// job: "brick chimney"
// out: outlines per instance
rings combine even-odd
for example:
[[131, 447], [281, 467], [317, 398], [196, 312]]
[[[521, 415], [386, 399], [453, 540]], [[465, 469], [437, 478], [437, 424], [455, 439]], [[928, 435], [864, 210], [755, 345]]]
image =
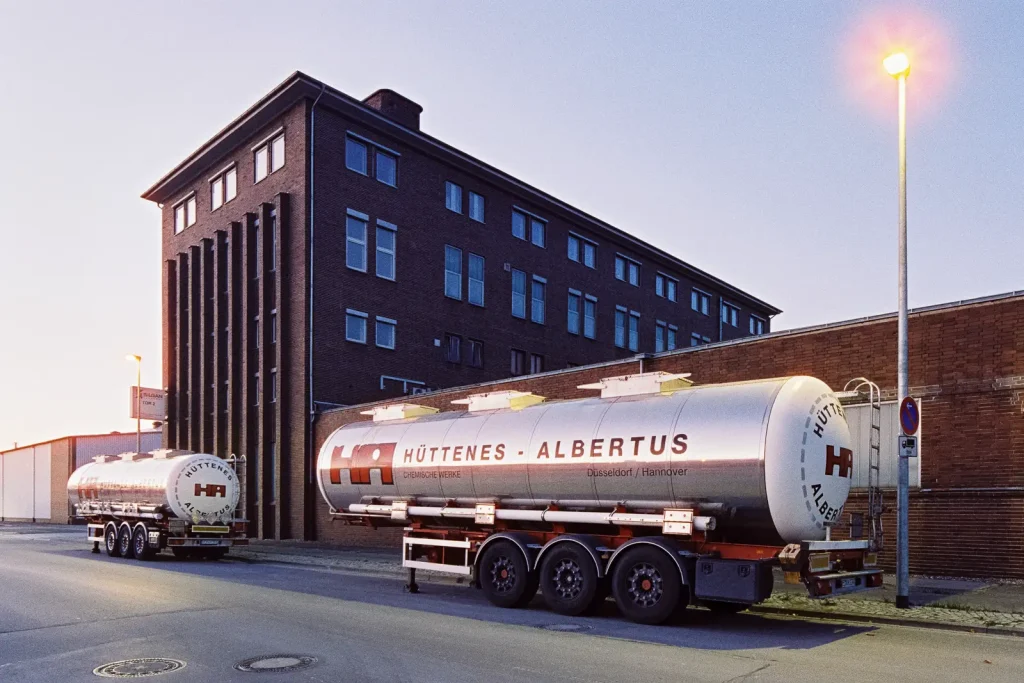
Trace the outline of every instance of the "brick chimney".
[[420, 130], [419, 118], [423, 108], [415, 102], [390, 89], [379, 89], [363, 100], [364, 104], [378, 111], [385, 116], [410, 129]]

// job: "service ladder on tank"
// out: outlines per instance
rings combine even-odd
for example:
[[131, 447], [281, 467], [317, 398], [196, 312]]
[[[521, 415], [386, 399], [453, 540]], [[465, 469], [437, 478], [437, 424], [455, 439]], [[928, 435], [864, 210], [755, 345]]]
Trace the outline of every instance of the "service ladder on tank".
[[882, 515], [885, 510], [880, 482], [881, 412], [881, 392], [877, 384], [865, 378], [861, 377], [850, 380], [839, 395], [844, 398], [859, 397], [866, 391], [869, 404], [870, 426], [868, 458], [868, 508], [869, 538], [873, 552], [884, 548], [884, 532]]

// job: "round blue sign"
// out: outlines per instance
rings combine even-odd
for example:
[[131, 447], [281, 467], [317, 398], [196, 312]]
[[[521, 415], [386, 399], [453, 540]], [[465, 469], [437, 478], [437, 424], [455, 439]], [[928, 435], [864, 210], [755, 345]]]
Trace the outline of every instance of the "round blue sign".
[[919, 428], [920, 422], [920, 416], [918, 407], [916, 401], [912, 398], [908, 396], [903, 399], [900, 406], [899, 413], [900, 424], [904, 434], [909, 435], [916, 434]]

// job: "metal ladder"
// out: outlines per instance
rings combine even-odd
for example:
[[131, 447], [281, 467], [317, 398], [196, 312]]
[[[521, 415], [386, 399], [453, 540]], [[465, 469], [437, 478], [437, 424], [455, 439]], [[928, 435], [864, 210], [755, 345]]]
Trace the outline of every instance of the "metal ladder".
[[872, 550], [876, 551], [884, 548], [884, 531], [882, 515], [885, 509], [880, 481], [881, 413], [881, 393], [877, 384], [863, 377], [859, 377], [849, 381], [839, 395], [842, 399], [861, 398], [866, 392], [869, 405], [870, 425], [868, 461], [868, 511], [869, 539]]

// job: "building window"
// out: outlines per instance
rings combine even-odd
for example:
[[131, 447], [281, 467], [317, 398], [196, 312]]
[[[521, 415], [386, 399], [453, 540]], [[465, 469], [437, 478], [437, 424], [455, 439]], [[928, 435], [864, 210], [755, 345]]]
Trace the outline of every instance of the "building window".
[[581, 293], [576, 290], [569, 290], [568, 301], [568, 305], [567, 328], [569, 333], [578, 335], [580, 331], [580, 311], [582, 299]]
[[194, 194], [193, 194], [174, 207], [174, 229], [176, 235], [181, 232], [186, 228], [195, 224], [196, 220], [196, 199]]
[[639, 286], [639, 264], [636, 262], [621, 255], [616, 255], [615, 264], [615, 275], [616, 279], [627, 282], [633, 286]]
[[277, 328], [277, 316], [276, 309], [271, 311], [270, 318], [270, 326], [271, 343], [276, 344], [278, 339]]
[[590, 339], [596, 339], [596, 311], [597, 299], [590, 295], [586, 295], [584, 299], [584, 336]]
[[678, 327], [670, 324], [668, 327], [667, 338], [667, 350], [671, 351], [677, 348], [677, 341]]
[[639, 345], [639, 327], [640, 313], [631, 310], [629, 317], [629, 349], [634, 352], [638, 351]]
[[760, 335], [764, 334], [765, 328], [765, 320], [756, 316], [751, 315], [749, 322], [749, 330], [751, 335]]
[[468, 259], [469, 259], [468, 278], [468, 302], [473, 305], [484, 306], [484, 285], [485, 263], [484, 257], [470, 253]]
[[396, 280], [396, 225], [378, 219], [376, 230], [376, 276], [391, 280]]
[[471, 367], [482, 368], [484, 363], [483, 354], [484, 345], [483, 341], [472, 339], [467, 339], [468, 345], [468, 363]]
[[666, 350], [667, 324], [661, 321], [656, 321], [655, 351], [657, 354]]
[[678, 281], [659, 272], [656, 276], [656, 295], [674, 302], [677, 300], [677, 291]]
[[253, 390], [254, 398], [253, 403], [255, 406], [259, 406], [260, 402], [261, 389], [260, 384], [260, 373], [255, 371], [253, 378], [254, 379], [253, 386]]
[[525, 374], [526, 354], [524, 351], [516, 349], [511, 349], [511, 363], [510, 374], [513, 376], [520, 376]]
[[284, 134], [280, 133], [254, 149], [254, 182], [261, 182], [268, 174], [276, 171], [283, 167], [285, 160], [285, 153]]
[[444, 288], [445, 296], [454, 299], [461, 300], [462, 296], [462, 250], [446, 244], [445, 249], [445, 277]]
[[462, 207], [462, 187], [450, 181], [446, 181], [445, 186], [445, 198], [446, 208], [451, 211], [461, 214], [463, 210]]
[[253, 318], [252, 323], [252, 334], [254, 342], [254, 347], [258, 351], [261, 345], [260, 330], [260, 321], [258, 315]]
[[397, 321], [384, 317], [376, 316], [375, 343], [378, 347], [394, 350], [395, 346], [396, 330]]
[[531, 308], [531, 321], [540, 324], [544, 324], [545, 320], [546, 279], [534, 275], [532, 285]]
[[544, 359], [542, 355], [536, 354], [530, 354], [530, 374], [536, 374], [544, 372]]
[[270, 256], [269, 272], [275, 272], [277, 263], [277, 242], [278, 238], [276, 209], [272, 209], [269, 214], [268, 224], [270, 239]]
[[378, 149], [375, 156], [376, 164], [376, 180], [393, 187], [397, 187], [397, 161], [396, 157], [388, 153]]
[[512, 316], [519, 318], [526, 318], [526, 276], [525, 272], [513, 269], [512, 272]]
[[512, 210], [512, 235], [518, 239], [527, 240], [527, 215], [517, 210]]
[[533, 218], [531, 221], [531, 240], [533, 244], [542, 248], [546, 246], [546, 225], [543, 221]]
[[346, 167], [351, 170], [355, 171], [364, 175], [368, 175], [368, 165], [367, 146], [361, 142], [350, 137], [346, 137]]
[[710, 300], [711, 296], [707, 293], [697, 289], [693, 289], [691, 293], [691, 309], [704, 315], [709, 315]]
[[346, 340], [362, 344], [366, 344], [367, 326], [368, 314], [347, 308], [346, 313]]
[[596, 244], [574, 233], [570, 233], [568, 237], [568, 258], [573, 261], [578, 262], [592, 269], [596, 268]]
[[695, 332], [691, 336], [691, 347], [694, 347], [710, 343], [710, 338], [706, 336], [701, 335]]
[[270, 403], [276, 403], [277, 399], [277, 394], [278, 390], [277, 385], [277, 372], [276, 368], [272, 368], [270, 375]]
[[211, 210], [216, 210], [229, 201], [235, 198], [237, 191], [237, 171], [235, 167], [232, 167], [219, 174], [211, 180]]
[[367, 271], [367, 260], [366, 245], [368, 216], [350, 209], [346, 218], [346, 264], [348, 268], [363, 272]]
[[617, 348], [625, 348], [626, 344], [626, 326], [627, 308], [616, 305], [615, 320], [615, 334], [614, 343]]
[[721, 304], [721, 321], [734, 327], [738, 326], [737, 319], [738, 321], [738, 308], [723, 301]]
[[445, 334], [445, 360], [454, 363], [461, 363], [461, 336], [450, 334]]
[[476, 192], [470, 191], [469, 194], [469, 217], [473, 220], [483, 223], [485, 222], [485, 198]]

